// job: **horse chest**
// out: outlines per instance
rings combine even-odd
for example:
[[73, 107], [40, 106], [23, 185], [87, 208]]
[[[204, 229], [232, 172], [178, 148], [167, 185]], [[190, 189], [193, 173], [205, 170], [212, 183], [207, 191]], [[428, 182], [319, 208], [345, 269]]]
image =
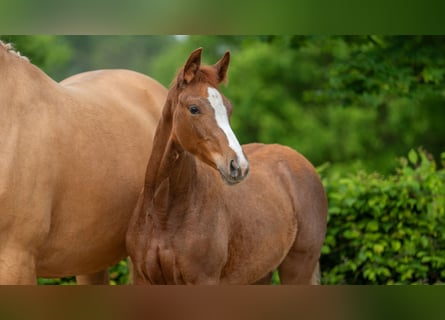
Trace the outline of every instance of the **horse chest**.
[[[158, 243], [150, 248], [146, 256], [144, 270], [145, 277], [153, 284], [195, 284], [213, 281], [214, 283], [218, 283], [218, 277], [214, 276], [208, 276], [215, 274], [215, 268], [209, 268], [208, 260], [200, 258], [192, 259], [193, 252], [182, 252], [170, 245], [166, 245], [166, 243]], [[196, 249], [200, 252], [199, 248]]]
[[146, 249], [143, 268], [144, 277], [152, 284], [187, 284], [218, 283], [221, 271], [227, 259], [227, 239], [223, 239], [226, 234], [214, 228], [218, 225], [214, 223], [198, 223], [199, 218], [181, 217], [180, 223], [173, 223], [173, 221], [165, 221], [163, 225], [156, 223], [152, 223], [151, 231], [146, 239]]

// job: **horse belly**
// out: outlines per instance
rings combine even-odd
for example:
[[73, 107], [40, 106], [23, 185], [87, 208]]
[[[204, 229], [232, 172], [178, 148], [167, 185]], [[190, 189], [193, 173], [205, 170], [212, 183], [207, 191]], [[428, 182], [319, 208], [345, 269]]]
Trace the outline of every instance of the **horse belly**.
[[[39, 257], [37, 266], [38, 274], [47, 277], [56, 277], [79, 274], [86, 274], [99, 271], [114, 264], [126, 256], [125, 241], [126, 230], [139, 193], [143, 185], [147, 160], [151, 149], [150, 137], [153, 133], [148, 126], [142, 124], [146, 119], [133, 121], [132, 129], [125, 126], [109, 128], [107, 134], [96, 139], [85, 137], [83, 141], [78, 142], [81, 153], [74, 155], [62, 145], [58, 152], [66, 157], [56, 160], [59, 164], [59, 173], [53, 197], [53, 209], [51, 215], [51, 228], [45, 243], [39, 250]], [[122, 133], [125, 129], [127, 136]]]
[[[121, 185], [123, 192], [107, 192], [102, 194], [104, 201], [75, 201], [70, 197], [63, 200], [53, 214], [52, 228], [45, 245], [40, 248], [37, 269], [38, 276], [51, 277], [57, 277], [91, 273], [102, 270], [114, 264], [126, 256], [125, 241], [126, 230], [131, 213], [137, 198], [137, 190], [136, 185], [128, 190], [129, 185]], [[79, 198], [88, 199], [88, 194], [78, 194]]]

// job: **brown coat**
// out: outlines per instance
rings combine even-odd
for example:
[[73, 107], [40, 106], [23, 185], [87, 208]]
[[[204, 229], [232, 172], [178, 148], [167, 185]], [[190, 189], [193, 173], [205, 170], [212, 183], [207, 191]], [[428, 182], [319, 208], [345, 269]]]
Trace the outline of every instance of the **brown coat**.
[[219, 83], [225, 80], [229, 61], [228, 52], [215, 66], [200, 66], [201, 49], [192, 53], [171, 88], [156, 132], [152, 154], [149, 161], [145, 185], [130, 223], [127, 238], [128, 251], [134, 263], [136, 284], [247, 284], [271, 281], [271, 271], [279, 269], [282, 283], [308, 284], [317, 282], [318, 261], [326, 230], [327, 206], [325, 191], [313, 166], [301, 155], [290, 148], [278, 145], [251, 144], [240, 147], [228, 124], [228, 118], [232, 110], [230, 103], [218, 90]]

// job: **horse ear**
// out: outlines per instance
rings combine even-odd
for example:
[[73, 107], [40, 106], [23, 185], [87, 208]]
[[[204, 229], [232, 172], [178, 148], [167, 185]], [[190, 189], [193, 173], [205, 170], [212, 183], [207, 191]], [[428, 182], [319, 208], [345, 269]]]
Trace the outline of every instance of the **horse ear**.
[[201, 58], [202, 48], [197, 48], [199, 49], [194, 50], [189, 57], [185, 65], [183, 70], [182, 79], [185, 84], [189, 84], [193, 79], [201, 64]]
[[218, 76], [219, 82], [227, 82], [227, 73], [229, 65], [230, 59], [230, 52], [228, 51], [226, 51], [224, 55], [214, 66], [216, 68]]

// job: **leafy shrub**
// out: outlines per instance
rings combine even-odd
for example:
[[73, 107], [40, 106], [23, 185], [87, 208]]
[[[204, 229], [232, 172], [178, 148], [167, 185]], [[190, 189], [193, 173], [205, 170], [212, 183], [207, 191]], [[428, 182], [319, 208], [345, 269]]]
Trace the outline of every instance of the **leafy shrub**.
[[130, 273], [128, 264], [127, 259], [123, 259], [115, 265], [110, 268], [109, 269], [110, 284], [113, 285], [120, 285], [129, 284], [130, 282]]
[[[419, 149], [410, 151], [407, 159], [401, 159], [399, 167], [394, 174], [386, 177], [376, 173], [370, 174], [361, 172], [342, 178], [330, 177], [324, 181], [329, 198], [329, 214], [327, 235], [321, 258], [323, 284], [408, 284], [412, 283], [429, 284], [445, 282], [445, 169], [437, 169], [434, 160], [425, 152]], [[442, 163], [445, 159], [445, 153], [442, 153]]]
[[76, 284], [76, 280], [74, 276], [70, 277], [56, 278], [44, 278], [40, 277], [37, 279], [37, 283], [40, 285], [74, 285]]

